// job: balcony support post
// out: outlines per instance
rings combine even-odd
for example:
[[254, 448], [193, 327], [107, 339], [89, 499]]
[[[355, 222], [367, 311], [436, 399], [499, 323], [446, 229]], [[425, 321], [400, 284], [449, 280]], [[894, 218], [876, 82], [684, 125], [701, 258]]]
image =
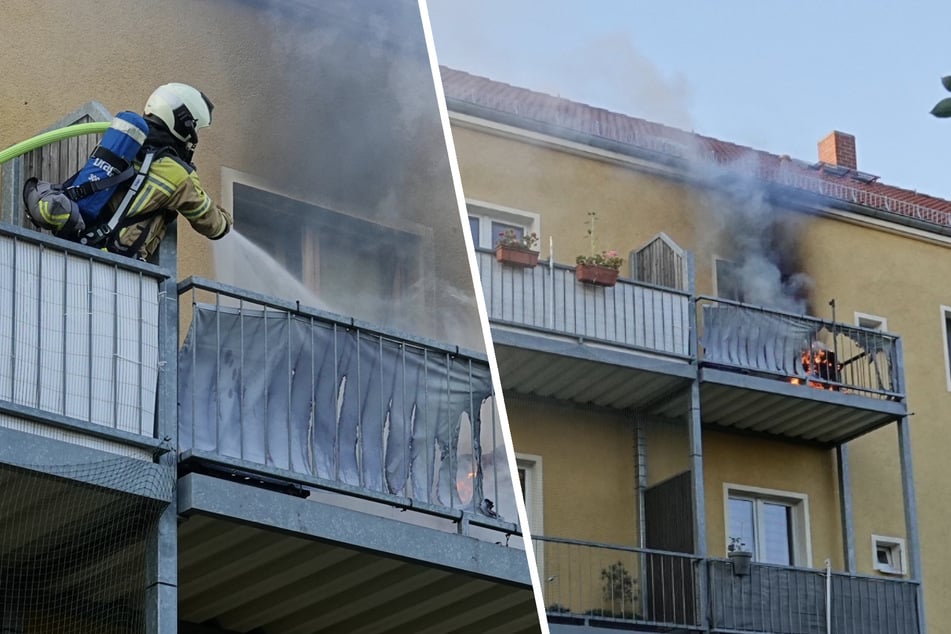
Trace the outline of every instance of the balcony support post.
[[[163, 283], [160, 293], [158, 339], [160, 360], [155, 429], [155, 437], [169, 445], [171, 449], [157, 460], [170, 469], [171, 479], [176, 475], [178, 451], [177, 388], [178, 379], [177, 362], [179, 331], [177, 280], [177, 227], [172, 223], [160, 245], [158, 264], [171, 273]], [[158, 521], [149, 534], [146, 545], [146, 633], [151, 634], [174, 634], [178, 631], [177, 560], [177, 495], [173, 493], [172, 502], [165, 508]], [[174, 493], [178, 487], [171, 486]]]
[[[646, 435], [644, 427], [644, 418], [642, 414], [636, 413], [634, 417], [635, 433], [635, 450], [638, 521], [638, 547], [646, 548], [646, 519], [645, 492], [648, 485], [647, 470], [647, 452]], [[644, 589], [648, 587], [648, 581], [646, 572], [648, 564], [646, 554], [639, 552], [639, 569], [638, 587]], [[639, 593], [641, 615], [646, 613], [648, 599], [644, 591]]]
[[839, 490], [840, 511], [842, 518], [842, 533], [846, 571], [853, 574], [856, 570], [856, 558], [852, 498], [852, 491], [849, 466], [848, 449], [847, 444], [841, 444], [836, 447]]
[[[910, 420], [907, 414], [896, 420], [898, 436], [906, 532], [906, 542], [908, 551], [909, 577], [916, 584], [917, 592], [918, 634], [926, 634], [926, 628], [919, 533], [910, 429]], [[897, 368], [893, 373], [902, 383], [895, 388], [900, 392], [904, 392], [904, 359], [902, 342], [899, 338], [896, 342], [894, 359]]]
[[917, 591], [917, 607], [919, 630], [919, 634], [926, 634], [926, 627], [922, 581], [921, 559], [920, 548], [911, 446], [909, 416], [904, 416], [897, 420], [903, 495], [908, 556], [909, 578], [916, 583]]
[[697, 574], [697, 608], [698, 622], [705, 630], [708, 626], [708, 587], [706, 559], [707, 554], [705, 501], [702, 440], [702, 422], [700, 408], [700, 386], [699, 375], [700, 369], [698, 357], [699, 346], [698, 307], [696, 292], [694, 259], [692, 253], [687, 254], [687, 289], [690, 294], [690, 303], [688, 312], [691, 334], [688, 338], [690, 348], [689, 352], [695, 372], [690, 385], [689, 396], [688, 429], [692, 485], [694, 555], [698, 556], [700, 564]]

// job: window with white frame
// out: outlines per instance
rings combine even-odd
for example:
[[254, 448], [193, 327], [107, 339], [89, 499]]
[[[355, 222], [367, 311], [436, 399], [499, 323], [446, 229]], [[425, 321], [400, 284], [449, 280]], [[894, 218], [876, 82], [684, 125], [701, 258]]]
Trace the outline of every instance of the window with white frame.
[[739, 266], [734, 262], [724, 259], [716, 258], [714, 262], [715, 272], [716, 296], [720, 298], [741, 302], [745, 301], [743, 292], [739, 276]]
[[724, 485], [725, 494], [727, 539], [738, 538], [753, 555], [754, 561], [782, 565], [811, 566], [811, 559], [808, 524], [808, 497], [803, 494], [735, 485]]
[[875, 570], [886, 574], [899, 575], [904, 575], [906, 570], [905, 551], [905, 540], [901, 538], [872, 535], [872, 546], [873, 566]]
[[947, 388], [951, 392], [951, 307], [947, 306], [941, 306], [942, 332], [944, 345], [945, 373]]
[[541, 535], [543, 531], [543, 506], [542, 501], [543, 497], [542, 480], [542, 457], [538, 455], [522, 454], [517, 454], [516, 459], [519, 481], [527, 514], [530, 532]]
[[[521, 454], [516, 454], [516, 463], [519, 482], [527, 515], [529, 533], [538, 536], [544, 535], [543, 510], [543, 478], [542, 459], [541, 455]], [[545, 573], [544, 560], [544, 549], [541, 543], [536, 542], [534, 549], [536, 568], [544, 578]]]
[[855, 314], [855, 322], [858, 326], [872, 330], [887, 331], [887, 319], [879, 316], [857, 312]]
[[494, 247], [499, 235], [509, 229], [515, 230], [516, 235], [520, 237], [527, 233], [539, 232], [539, 218], [538, 214], [484, 202], [476, 201], [469, 201], [467, 205], [470, 230], [475, 247], [490, 249]]

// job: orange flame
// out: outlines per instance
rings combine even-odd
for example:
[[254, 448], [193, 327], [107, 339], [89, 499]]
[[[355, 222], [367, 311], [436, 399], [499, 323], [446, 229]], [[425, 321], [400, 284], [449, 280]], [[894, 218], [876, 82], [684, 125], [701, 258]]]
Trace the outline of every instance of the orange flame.
[[[837, 376], [838, 368], [828, 352], [819, 345], [814, 345], [811, 350], [804, 350], [801, 357], [802, 367], [807, 376], [814, 377], [819, 380], [805, 379], [805, 384], [816, 389], [831, 390], [837, 390], [836, 386], [827, 384], [826, 381], [835, 380]], [[790, 383], [800, 385], [804, 383], [803, 379], [794, 377], [790, 379]]]

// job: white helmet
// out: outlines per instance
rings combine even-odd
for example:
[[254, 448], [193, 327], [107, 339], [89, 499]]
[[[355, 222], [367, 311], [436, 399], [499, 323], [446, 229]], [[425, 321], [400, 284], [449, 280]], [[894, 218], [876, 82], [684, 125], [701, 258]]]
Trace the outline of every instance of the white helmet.
[[158, 87], [149, 97], [143, 114], [155, 116], [163, 122], [174, 136], [184, 142], [198, 143], [197, 130], [209, 126], [211, 122], [213, 106], [209, 99], [200, 91], [191, 86], [180, 83], [170, 83]]

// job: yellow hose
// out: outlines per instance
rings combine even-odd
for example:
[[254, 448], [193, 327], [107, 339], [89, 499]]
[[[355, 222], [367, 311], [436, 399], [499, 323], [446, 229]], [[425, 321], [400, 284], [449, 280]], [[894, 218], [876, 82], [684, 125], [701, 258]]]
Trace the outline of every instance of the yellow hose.
[[103, 133], [109, 126], [111, 122], [93, 122], [91, 123], [75, 124], [40, 134], [0, 151], [0, 165], [14, 158], [48, 144], [54, 143], [61, 140], [82, 135]]

